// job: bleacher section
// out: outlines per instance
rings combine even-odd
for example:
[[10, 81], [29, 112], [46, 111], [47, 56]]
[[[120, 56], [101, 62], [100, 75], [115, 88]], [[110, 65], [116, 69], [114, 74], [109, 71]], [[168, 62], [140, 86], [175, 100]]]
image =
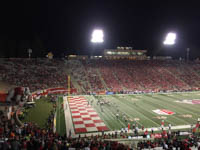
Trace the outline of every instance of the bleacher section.
[[[166, 61], [154, 60], [133, 61], [127, 60], [75, 60], [82, 64], [83, 68], [82, 72], [84, 72], [84, 76], [87, 81], [91, 86], [91, 88], [84, 88], [86, 92], [111, 91], [118, 92], [133, 92], [138, 91], [147, 92], [170, 91], [197, 90], [199, 85], [200, 78], [200, 74], [197, 69], [200, 64], [193, 62], [189, 64], [181, 61], [171, 60]], [[77, 81], [81, 81], [80, 77]], [[73, 69], [78, 70], [78, 67]], [[106, 86], [103, 85], [106, 84]]]
[[[48, 59], [1, 59], [0, 68], [0, 79], [12, 85], [25, 87], [29, 87], [31, 91], [41, 90], [43, 89], [47, 89], [51, 87], [66, 87], [67, 89], [67, 74], [64, 70], [64, 62], [60, 60], [53, 60], [49, 61]], [[73, 89], [73, 84], [72, 87]]]
[[0, 70], [0, 79], [12, 85], [19, 86], [30, 87], [30, 91], [58, 87], [63, 87], [67, 88], [67, 75], [71, 75], [71, 88], [76, 88], [78, 92], [74, 94], [84, 94], [110, 91], [119, 93], [142, 92], [176, 91], [198, 90], [200, 85], [200, 64], [195, 62], [186, 63], [186, 62], [174, 60], [164, 60], [166, 61], [158, 60], [106, 60], [102, 59], [98, 60], [64, 60], [32, 59], [1, 59]]

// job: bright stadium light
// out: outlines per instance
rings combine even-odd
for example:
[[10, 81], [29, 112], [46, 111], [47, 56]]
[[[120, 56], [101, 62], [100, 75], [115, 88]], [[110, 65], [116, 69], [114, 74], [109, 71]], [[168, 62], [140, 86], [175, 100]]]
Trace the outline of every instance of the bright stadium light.
[[174, 45], [175, 43], [176, 37], [176, 33], [168, 33], [164, 42], [162, 43], [165, 45]]
[[104, 38], [103, 30], [97, 29], [95, 29], [92, 34], [92, 37], [91, 42], [94, 43], [100, 43], [104, 42], [103, 36]]

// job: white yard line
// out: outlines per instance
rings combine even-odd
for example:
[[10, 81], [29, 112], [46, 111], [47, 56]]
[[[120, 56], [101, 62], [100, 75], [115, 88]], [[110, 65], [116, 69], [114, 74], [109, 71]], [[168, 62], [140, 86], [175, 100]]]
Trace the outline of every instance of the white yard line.
[[63, 96], [64, 111], [65, 117], [66, 131], [66, 135], [69, 136], [69, 132], [71, 129], [71, 136], [74, 137], [75, 137], [75, 133], [72, 120], [71, 115], [69, 104], [67, 98], [67, 96], [65, 96], [64, 98]]

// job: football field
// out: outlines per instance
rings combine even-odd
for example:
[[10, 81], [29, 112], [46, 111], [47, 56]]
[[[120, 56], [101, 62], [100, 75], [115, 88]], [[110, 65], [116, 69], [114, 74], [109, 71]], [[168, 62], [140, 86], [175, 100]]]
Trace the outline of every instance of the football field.
[[146, 128], [156, 127], [160, 127], [163, 119], [167, 127], [169, 123], [173, 126], [181, 125], [185, 125], [196, 124], [198, 118], [200, 118], [200, 92], [189, 92], [187, 93], [181, 93], [159, 94], [146, 94], [124, 95], [111, 95], [89, 96], [84, 96], [84, 97], [96, 111], [99, 116], [110, 130], [118, 130], [122, 128], [127, 127], [128, 123], [133, 124], [137, 124], [139, 128], [143, 126]]
[[[173, 126], [188, 125], [195, 124], [200, 116], [200, 92], [184, 92], [186, 93], [150, 94], [119, 95], [104, 95], [94, 96], [90, 95], [84, 96], [71, 96], [69, 103], [69, 108], [65, 110], [62, 108], [63, 102], [63, 98], [60, 96], [57, 102], [56, 121], [56, 131], [62, 135], [66, 133], [66, 128], [70, 127], [65, 125], [66, 120], [65, 111], [69, 110], [69, 115], [72, 119], [71, 125], [74, 129], [76, 133], [82, 133], [112, 130], [119, 130], [128, 126], [129, 122], [131, 126], [136, 123], [140, 129], [143, 125], [145, 128], [160, 127], [163, 119], [166, 127], [169, 123]], [[28, 112], [26, 116], [24, 121], [29, 121], [34, 122], [43, 127], [51, 109], [53, 108], [52, 104], [48, 100], [46, 99], [41, 99], [36, 101], [36, 107], [31, 108], [27, 110]]]

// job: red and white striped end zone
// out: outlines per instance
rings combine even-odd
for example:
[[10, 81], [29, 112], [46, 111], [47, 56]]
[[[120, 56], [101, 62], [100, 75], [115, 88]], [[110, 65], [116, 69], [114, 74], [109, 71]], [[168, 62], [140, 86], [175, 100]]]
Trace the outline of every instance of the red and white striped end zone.
[[88, 106], [88, 101], [83, 97], [70, 97], [69, 101], [69, 105], [71, 112], [72, 120], [74, 125], [74, 129], [76, 134], [79, 133], [96, 132], [106, 131], [109, 130], [96, 112], [89, 104]]

